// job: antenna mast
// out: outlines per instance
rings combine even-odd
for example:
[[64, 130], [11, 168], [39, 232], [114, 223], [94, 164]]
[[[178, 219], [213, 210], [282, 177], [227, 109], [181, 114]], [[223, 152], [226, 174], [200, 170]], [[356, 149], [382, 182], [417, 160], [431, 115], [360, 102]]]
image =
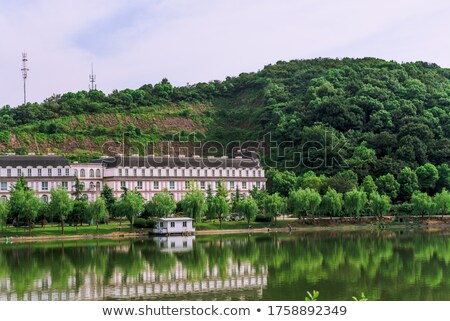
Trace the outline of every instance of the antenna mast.
[[95, 81], [96, 83], [96, 75], [94, 74], [93, 65], [91, 62], [91, 73], [89, 77], [90, 81], [89, 90], [92, 91], [90, 90], [95, 90], [97, 89], [96, 85]]
[[27, 67], [27, 61], [28, 61], [26, 52], [23, 52], [22, 55], [22, 63], [23, 65], [21, 70], [22, 72], [23, 81], [24, 97], [24, 103], [25, 105], [27, 101], [26, 98], [26, 82], [28, 74], [29, 69]]

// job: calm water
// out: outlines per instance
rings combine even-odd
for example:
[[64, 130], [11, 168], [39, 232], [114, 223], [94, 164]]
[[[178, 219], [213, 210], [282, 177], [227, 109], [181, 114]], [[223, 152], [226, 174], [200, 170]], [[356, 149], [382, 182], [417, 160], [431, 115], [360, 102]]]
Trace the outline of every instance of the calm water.
[[0, 300], [175, 300], [303, 300], [307, 290], [320, 290], [320, 300], [349, 300], [363, 291], [370, 300], [450, 300], [450, 240], [448, 232], [427, 233], [416, 232], [384, 231], [363, 233], [335, 232], [301, 233], [289, 235], [283, 233], [251, 235], [205, 236], [196, 238], [176, 237], [140, 240], [59, 242], [53, 243], [0, 245]]

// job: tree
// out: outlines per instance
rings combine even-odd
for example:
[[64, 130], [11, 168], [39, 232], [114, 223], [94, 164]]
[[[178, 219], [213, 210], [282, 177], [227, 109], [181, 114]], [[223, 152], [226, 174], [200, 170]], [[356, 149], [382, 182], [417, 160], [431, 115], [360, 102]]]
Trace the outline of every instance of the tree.
[[380, 218], [384, 215], [385, 215], [390, 211], [391, 207], [391, 201], [388, 195], [381, 195], [377, 192], [370, 194], [370, 200], [369, 202], [370, 206], [370, 210], [372, 213]]
[[309, 188], [318, 191], [319, 193], [322, 187], [322, 180], [318, 177], [317, 177], [315, 173], [311, 171], [309, 171], [304, 174], [301, 181], [301, 187], [304, 189]]
[[420, 215], [422, 216], [431, 214], [435, 208], [435, 205], [432, 198], [426, 193], [417, 191], [412, 195], [411, 202], [413, 206], [413, 213], [416, 215]]
[[72, 210], [67, 220], [70, 220], [75, 223], [76, 229], [77, 231], [78, 225], [78, 224], [82, 225], [83, 221], [85, 221], [89, 224], [93, 223], [91, 221], [92, 217], [88, 217], [89, 211], [88, 212], [89, 203], [88, 201], [82, 198], [78, 199], [73, 200], [73, 205]]
[[377, 192], [377, 188], [378, 189], [371, 175], [369, 175], [364, 178], [361, 186], [363, 191], [368, 195], [369, 195], [374, 192]]
[[141, 194], [137, 191], [127, 191], [121, 195], [121, 199], [119, 202], [121, 203], [119, 207], [122, 215], [125, 215], [128, 219], [133, 228], [135, 218], [144, 210], [144, 200]]
[[212, 195], [212, 190], [211, 185], [208, 185], [206, 200], [206, 204], [207, 208], [206, 213], [207, 219], [213, 219], [217, 218], [216, 208], [215, 203], [215, 199], [213, 193]]
[[232, 197], [232, 210], [233, 212], [237, 212], [237, 208], [240, 201], [242, 200], [243, 196], [240, 192], [239, 187], [236, 187], [236, 189], [234, 195]]
[[176, 207], [176, 203], [173, 196], [166, 190], [162, 191], [164, 192], [157, 193], [153, 196], [151, 200], [146, 203], [145, 207], [146, 211], [150, 216], [155, 217], [168, 217], [175, 212]]
[[21, 193], [29, 190], [27, 183], [23, 176], [19, 176], [17, 179], [16, 184], [12, 186], [10, 195], [10, 199], [9, 203], [10, 207], [10, 211], [9, 215], [18, 226], [19, 220], [19, 215], [21, 215], [22, 210], [22, 205], [24, 201], [25, 195], [24, 193]]
[[436, 206], [436, 212], [441, 214], [442, 216], [445, 214], [449, 214], [450, 210], [450, 192], [448, 191], [444, 188], [442, 191], [434, 196], [434, 202]]
[[78, 177], [78, 176], [75, 175], [74, 178], [75, 179], [74, 190], [72, 193], [72, 194], [75, 198], [77, 200], [81, 199], [83, 194], [84, 188], [84, 186], [80, 181]]
[[0, 226], [2, 230], [6, 223], [9, 211], [9, 205], [7, 202], [1, 201], [0, 202]]
[[400, 184], [399, 193], [399, 198], [404, 201], [408, 201], [410, 200], [412, 195], [415, 191], [419, 189], [419, 185], [417, 176], [415, 171], [408, 167], [404, 167], [400, 172], [398, 175], [398, 183]]
[[103, 187], [101, 194], [101, 196], [105, 201], [106, 206], [109, 216], [111, 216], [113, 215], [113, 211], [114, 205], [116, 201], [116, 197], [115, 197], [112, 189], [106, 184], [104, 184]]
[[222, 180], [221, 180], [218, 185], [216, 193], [216, 196], [221, 196], [225, 198], [226, 200], [228, 197], [228, 192], [226, 188], [225, 187], [225, 182]]
[[393, 199], [397, 198], [400, 185], [392, 174], [388, 173], [388, 174], [378, 177], [376, 181], [376, 184], [378, 188], [379, 193], [383, 195], [387, 195], [392, 199]]
[[67, 191], [61, 188], [56, 189], [51, 189], [51, 200], [49, 204], [49, 211], [57, 218], [61, 221], [61, 229], [63, 235], [64, 233], [64, 223], [66, 219], [71, 212], [73, 208], [73, 202], [70, 197]]
[[361, 214], [361, 211], [365, 208], [367, 201], [367, 194], [363, 191], [355, 189], [354, 190], [347, 192], [344, 196], [344, 206], [345, 208], [347, 213], [351, 215], [354, 214], [356, 218], [360, 218]]
[[95, 202], [89, 204], [88, 210], [92, 219], [96, 225], [96, 231], [98, 234], [99, 228], [99, 222], [104, 222], [108, 217], [108, 212], [105, 199], [102, 197], [100, 197], [95, 200]]
[[[229, 205], [227, 200], [224, 196], [220, 195], [216, 195], [213, 199], [212, 204], [213, 208], [212, 210], [216, 215], [219, 219], [220, 229], [222, 228], [222, 222], [225, 217], [229, 215], [230, 211], [230, 205]], [[243, 201], [241, 201], [238, 206], [238, 210], [239, 209], [240, 203]]]
[[335, 190], [329, 187], [326, 193], [322, 198], [322, 201], [320, 205], [320, 209], [323, 214], [329, 214], [331, 220], [333, 216], [336, 216], [340, 214], [342, 210], [343, 204], [343, 199], [342, 194], [339, 193]]
[[31, 236], [31, 227], [32, 223], [36, 218], [39, 210], [40, 202], [36, 196], [34, 191], [26, 187], [26, 185], [22, 185], [20, 177], [18, 180], [19, 184], [16, 184], [16, 188], [11, 192], [10, 197], [9, 205], [10, 209], [10, 213], [13, 214], [16, 219], [17, 226], [19, 226], [19, 220], [23, 220], [28, 223], [29, 232]]
[[269, 194], [279, 193], [282, 196], [288, 196], [290, 191], [293, 190], [297, 183], [297, 178], [294, 172], [289, 171], [285, 171], [281, 172], [276, 169], [272, 168], [264, 172], [267, 179], [266, 187]]
[[277, 193], [269, 195], [265, 198], [264, 207], [265, 213], [273, 219], [275, 224], [277, 223], [277, 215], [281, 213], [285, 208], [285, 201], [283, 197], [282, 197]]
[[337, 174], [333, 176], [328, 179], [328, 185], [335, 190], [340, 193], [345, 193], [352, 190], [358, 186], [358, 178], [357, 174], [350, 170], [347, 170], [339, 172]]
[[201, 222], [203, 215], [206, 210], [206, 203], [204, 194], [199, 190], [193, 190], [186, 193], [182, 201], [182, 205], [183, 211], [187, 216], [193, 218], [196, 223]]
[[315, 190], [308, 188], [305, 189], [299, 189], [290, 193], [289, 197], [289, 201], [290, 207], [294, 213], [300, 218], [304, 217], [306, 215], [310, 214], [315, 215], [319, 213], [319, 207], [322, 200], [320, 194]]
[[450, 167], [445, 163], [437, 167], [438, 171], [438, 174], [439, 178], [436, 184], [436, 188], [437, 192], [441, 192], [444, 189], [450, 190]]
[[428, 194], [432, 194], [435, 188], [437, 182], [439, 178], [438, 170], [437, 169], [434, 165], [430, 163], [427, 163], [422, 166], [421, 166], [416, 169], [416, 173], [418, 178], [419, 185], [421, 190], [428, 193]]
[[251, 197], [247, 197], [241, 202], [240, 203], [238, 207], [238, 213], [246, 218], [249, 226], [251, 221], [254, 220], [258, 212], [258, 207], [255, 201]]

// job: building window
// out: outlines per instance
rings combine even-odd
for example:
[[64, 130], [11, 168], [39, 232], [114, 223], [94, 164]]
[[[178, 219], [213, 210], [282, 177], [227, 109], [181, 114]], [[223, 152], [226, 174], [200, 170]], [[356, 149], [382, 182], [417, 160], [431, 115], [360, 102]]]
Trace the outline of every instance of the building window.
[[260, 171], [259, 169], [258, 172], [259, 177], [261, 177], [262, 173], [261, 169]]
[[220, 181], [216, 181], [215, 184], [215, 188], [218, 189], [221, 184], [221, 182]]
[[0, 201], [4, 203], [7, 202], [7, 198], [4, 194], [2, 197], [1, 195]]
[[48, 191], [48, 182], [42, 182], [41, 185], [41, 189], [46, 191], [47, 189]]
[[61, 185], [62, 190], [63, 189], [68, 190], [68, 182], [62, 182]]
[[184, 177], [185, 175], [185, 169], [182, 169], [182, 175], [180, 176]]
[[215, 174], [215, 169], [212, 169], [212, 175], [214, 178]]
[[121, 181], [120, 184], [121, 189], [125, 188], [126, 186], [126, 182], [125, 181]]
[[173, 228], [175, 227], [175, 222], [170, 222], [170, 227]]
[[22, 176], [22, 169], [18, 169], [17, 172], [18, 170], [18, 176]]
[[235, 182], [234, 181], [230, 181], [230, 189], [234, 189], [235, 187]]
[[96, 185], [96, 190], [99, 191], [101, 190], [101, 186], [100, 182], [97, 182]]
[[222, 177], [223, 171], [222, 173], [222, 169], [220, 169], [219, 172], [219, 176]]
[[166, 169], [166, 176], [169, 176], [169, 169]]
[[226, 171], [226, 176], [229, 177], [230, 176], [230, 172], [228, 168]]
[[45, 203], [48, 203], [48, 196], [47, 195], [43, 195], [41, 198], [41, 201]]
[[32, 176], [32, 169], [30, 168], [26, 171], [28, 171], [28, 176]]
[[153, 169], [150, 169], [150, 176], [153, 176]]
[[191, 189], [191, 182], [189, 181], [185, 181], [185, 189], [187, 190]]
[[137, 189], [142, 189], [143, 187], [142, 181], [138, 181], [137, 184]]
[[133, 174], [136, 178], [137, 174], [137, 169], [133, 169]]
[[153, 184], [154, 189], [159, 189], [159, 181], [154, 181]]
[[232, 172], [232, 176], [235, 177], [235, 170], [233, 168]]
[[51, 177], [52, 175], [52, 169], [50, 168], [48, 168], [48, 176]]
[[94, 190], [95, 185], [93, 184], [95, 183], [91, 182], [90, 181], [89, 188], [91, 191]]
[[101, 176], [101, 172], [100, 169], [96, 169], [96, 177], [100, 177]]
[[10, 177], [11, 177], [11, 169], [7, 169], [7, 176]]
[[127, 167], [125, 170], [125, 176], [129, 176], [129, 170]]
[[200, 169], [197, 169], [197, 176], [201, 176]]
[[82, 169], [80, 171], [80, 177], [85, 177], [85, 171], [86, 170]]
[[78, 176], [78, 170], [76, 169], [74, 169], [74, 176]]
[[66, 168], [65, 171], [65, 176], [69, 176], [69, 168]]
[[242, 182], [242, 189], [247, 189], [247, 182]]
[[239, 177], [242, 177], [242, 170], [239, 169], [238, 171], [239, 173]]
[[253, 169], [252, 174], [255, 178], [256, 176], [256, 171], [254, 170]]
[[158, 176], [161, 176], [162, 174], [162, 173], [161, 169], [158, 169]]
[[62, 169], [58, 168], [57, 171], [58, 176], [62, 176]]
[[6, 191], [7, 189], [7, 182], [1, 182], [0, 184], [0, 188], [2, 191]]
[[187, 227], [187, 222], [185, 221], [184, 220], [182, 226], [185, 227]]
[[119, 168], [119, 176], [122, 176], [122, 170], [123, 169]]
[[[177, 169], [174, 169], [174, 175], [176, 178], [177, 174]], [[184, 176], [184, 175], [183, 174], [183, 176]]]
[[192, 177], [193, 176], [193, 172], [191, 168], [189, 171], [189, 176]]
[[170, 181], [169, 183], [169, 187], [170, 189], [174, 189], [175, 187], [174, 181]]
[[146, 176], [145, 175], [145, 169], [142, 169], [141, 174], [142, 177]]
[[200, 182], [200, 187], [201, 189], [205, 189], [205, 182], [203, 181]]

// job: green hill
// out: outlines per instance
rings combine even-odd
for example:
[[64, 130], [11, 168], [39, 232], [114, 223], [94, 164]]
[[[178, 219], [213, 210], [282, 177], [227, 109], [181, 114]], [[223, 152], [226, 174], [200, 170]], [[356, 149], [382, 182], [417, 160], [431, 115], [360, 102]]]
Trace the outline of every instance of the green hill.
[[[150, 141], [154, 142], [187, 140], [192, 142], [214, 140], [225, 143], [237, 140], [260, 140], [269, 132], [273, 141], [293, 146], [270, 160], [302, 160], [302, 165], [293, 169], [300, 174], [312, 167], [319, 173], [333, 174], [343, 167], [349, 167], [360, 175], [370, 173], [378, 176], [390, 172], [395, 174], [405, 166], [416, 167], [427, 162], [438, 164], [447, 163], [450, 159], [450, 71], [433, 64], [421, 62], [399, 64], [378, 59], [366, 58], [362, 59], [321, 59], [278, 62], [254, 73], [247, 73], [224, 80], [175, 88], [166, 80], [154, 85], [145, 85], [136, 90], [125, 89], [106, 95], [99, 91], [68, 93], [50, 98], [41, 104], [31, 103], [13, 108], [6, 106], [0, 110], [0, 151], [22, 153], [30, 152], [45, 153], [49, 152], [62, 153], [73, 159], [81, 160], [120, 150], [117, 143], [123, 140], [130, 146], [140, 146]], [[285, 167], [284, 163], [278, 162], [277, 166]], [[195, 138], [188, 135], [195, 132]]]

